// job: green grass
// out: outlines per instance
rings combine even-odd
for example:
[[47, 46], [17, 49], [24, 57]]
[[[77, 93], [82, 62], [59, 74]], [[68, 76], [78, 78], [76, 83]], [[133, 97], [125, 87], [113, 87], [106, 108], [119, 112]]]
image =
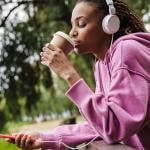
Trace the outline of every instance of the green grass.
[[18, 148], [13, 144], [9, 143], [4, 140], [0, 140], [0, 150], [21, 150]]
[[[25, 123], [19, 122], [21, 123], [16, 122], [18, 123], [14, 122], [8, 122], [5, 126], [5, 130], [3, 131], [1, 131], [1, 133], [6, 134], [10, 134], [16, 132], [17, 132], [18, 129], [23, 125], [28, 124], [32, 124], [30, 123]], [[9, 143], [3, 139], [0, 139], [0, 150], [22, 150], [20, 149], [14, 144]]]

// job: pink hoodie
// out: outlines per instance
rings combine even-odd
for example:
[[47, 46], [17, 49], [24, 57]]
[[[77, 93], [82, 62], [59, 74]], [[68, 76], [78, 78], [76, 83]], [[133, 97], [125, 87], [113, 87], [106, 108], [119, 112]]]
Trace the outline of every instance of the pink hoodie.
[[150, 33], [136, 33], [124, 36], [115, 41], [111, 49], [109, 49], [105, 57], [104, 61], [97, 61], [95, 68], [95, 73], [96, 87], [95, 92], [92, 91], [82, 78], [78, 81], [67, 91], [66, 95], [75, 103], [79, 110], [82, 116], [85, 118], [86, 122], [81, 124], [71, 125], [66, 125], [60, 126], [51, 132], [47, 133], [41, 133], [41, 137], [43, 140], [42, 148], [44, 150], [48, 149], [63, 150], [64, 146], [62, 142], [66, 144], [71, 146], [75, 146], [81, 143], [89, 141], [93, 138], [102, 139], [109, 144], [110, 144], [122, 141], [126, 144], [140, 150], [146, 150], [150, 149]]

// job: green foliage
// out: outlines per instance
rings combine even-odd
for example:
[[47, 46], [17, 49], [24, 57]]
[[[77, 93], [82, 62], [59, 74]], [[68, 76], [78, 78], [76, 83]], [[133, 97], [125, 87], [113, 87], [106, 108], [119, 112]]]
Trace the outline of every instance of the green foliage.
[[130, 1], [132, 0], [127, 0], [128, 3], [131, 7], [133, 9], [141, 16], [142, 16], [150, 11], [150, 4], [149, 0], [134, 0]]
[[[27, 17], [24, 21], [8, 20], [0, 25], [2, 26], [4, 31], [2, 35], [3, 37], [1, 41], [2, 46], [1, 53], [0, 66], [4, 68], [3, 75], [2, 73], [1, 91], [6, 102], [5, 109], [8, 113], [10, 118], [14, 120], [19, 120], [24, 116], [30, 116], [34, 117], [40, 114], [48, 114], [55, 113], [60, 114], [65, 111], [64, 106], [67, 107], [65, 103], [65, 98], [61, 96], [62, 92], [58, 98], [56, 92], [52, 92], [54, 91], [53, 82], [50, 71], [45, 67], [40, 64], [39, 54], [44, 44], [50, 41], [54, 32], [61, 30], [67, 32], [69, 31], [71, 10], [68, 1], [47, 1], [41, 1], [39, 0], [28, 3], [28, 2], [22, 4], [24, 10], [23, 10]], [[1, 125], [4, 125], [4, 122], [6, 122], [4, 113], [1, 112]], [[0, 10], [3, 11], [3, 6], [7, 6], [7, 2], [6, 4], [2, 2], [1, 5]], [[57, 98], [61, 100], [61, 105], [55, 105], [57, 102]], [[1, 17], [0, 23], [6, 19]], [[56, 91], [59, 89], [55, 89]]]
[[4, 126], [4, 124], [6, 120], [5, 115], [3, 111], [0, 111], [0, 119], [1, 121], [0, 126], [1, 130]]
[[[70, 10], [66, 8], [68, 7], [64, 2], [60, 1], [60, 5], [54, 1], [47, 1], [42, 4], [40, 3], [33, 3], [24, 5], [24, 10], [28, 17], [27, 21], [23, 21], [18, 23], [10, 21], [10, 26], [5, 25], [2, 43], [3, 44], [0, 63], [2, 67], [5, 67], [5, 71], [3, 72], [2, 81], [2, 87], [4, 87], [2, 91], [8, 107], [9, 112], [12, 112], [12, 119], [19, 119], [21, 116], [17, 115], [19, 114], [21, 115], [21, 103], [19, 103], [20, 98], [25, 100], [24, 106], [27, 114], [29, 114], [33, 111], [32, 109], [36, 102], [40, 100], [41, 96], [40, 86], [44, 86], [48, 90], [52, 85], [52, 81], [51, 76], [48, 69], [41, 66], [39, 62], [39, 54], [44, 43], [49, 42], [50, 38], [51, 38], [53, 33], [59, 29], [67, 32], [68, 28], [69, 16], [68, 14]], [[6, 89], [3, 85], [7, 85]], [[64, 12], [64, 9], [69, 10]]]

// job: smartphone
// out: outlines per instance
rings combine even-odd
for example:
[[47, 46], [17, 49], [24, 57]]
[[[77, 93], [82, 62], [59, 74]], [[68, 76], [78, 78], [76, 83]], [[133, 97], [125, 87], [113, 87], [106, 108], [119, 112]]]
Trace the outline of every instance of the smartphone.
[[0, 138], [10, 139], [11, 140], [15, 140], [15, 136], [3, 134], [0, 134]]

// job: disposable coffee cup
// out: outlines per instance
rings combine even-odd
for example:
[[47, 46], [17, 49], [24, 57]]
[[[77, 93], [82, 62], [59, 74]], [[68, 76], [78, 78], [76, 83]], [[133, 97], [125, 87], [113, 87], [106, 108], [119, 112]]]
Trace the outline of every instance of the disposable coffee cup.
[[59, 32], [54, 33], [52, 40], [51, 39], [50, 43], [59, 48], [63, 50], [63, 52], [67, 55], [74, 49], [74, 45], [72, 39], [69, 37], [70, 36], [65, 33], [61, 31], [57, 31]]

